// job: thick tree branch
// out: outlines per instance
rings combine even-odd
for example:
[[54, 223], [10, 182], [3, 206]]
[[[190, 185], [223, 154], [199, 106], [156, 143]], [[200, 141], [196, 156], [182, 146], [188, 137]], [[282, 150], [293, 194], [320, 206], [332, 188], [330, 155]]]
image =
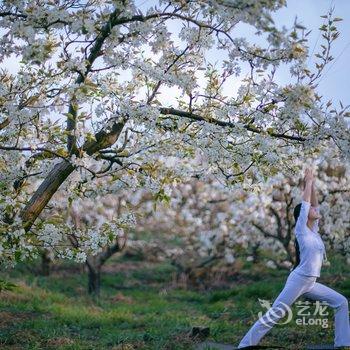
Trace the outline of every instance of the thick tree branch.
[[[1, 146], [0, 144], [0, 150], [11, 151], [29, 151], [33, 150], [33, 148], [31, 147], [24, 147], [6, 146]], [[49, 149], [41, 147], [38, 147], [34, 149], [36, 150], [38, 150], [40, 151], [49, 153], [59, 158], [64, 158], [65, 160], [65, 157], [58, 153]]]
[[11, 119], [7, 118], [2, 122], [0, 124], [0, 131], [9, 125], [10, 121], [10, 120]]
[[272, 207], [269, 208], [272, 213], [275, 217], [277, 221], [277, 232], [278, 236], [283, 242], [283, 231], [282, 226], [281, 219], [277, 211]]
[[278, 236], [272, 234], [267, 231], [259, 224], [255, 222], [252, 222], [252, 225], [256, 227], [259, 231], [263, 233], [265, 237], [268, 237], [273, 238], [278, 240], [279, 239]]
[[[55, 165], [46, 178], [41, 184], [25, 207], [20, 214], [20, 216], [24, 222], [23, 226], [26, 231], [29, 231], [34, 222], [51, 198], [61, 185], [73, 171], [76, 168], [68, 161], [63, 159], [63, 161]], [[86, 141], [83, 146], [83, 150], [90, 156], [101, 149], [109, 147], [117, 141], [123, 129], [125, 122], [115, 122], [110, 130], [112, 131], [107, 132], [103, 129], [95, 135], [96, 141]]]
[[[235, 123], [226, 121], [222, 121], [214, 118], [204, 118], [203, 116], [189, 112], [176, 109], [172, 108], [162, 107], [160, 109], [160, 113], [166, 115], [173, 115], [187, 118], [198, 121], [205, 121], [205, 122], [217, 125], [224, 127], [229, 127], [234, 128], [238, 126]], [[277, 133], [271, 132], [267, 134], [272, 137], [291, 140], [302, 142], [306, 140], [304, 137], [296, 136], [292, 135], [288, 135], [284, 133]], [[243, 127], [249, 131], [260, 134], [261, 133], [266, 132], [265, 130], [259, 129], [250, 125], [243, 125]]]
[[[111, 14], [108, 21], [102, 28], [101, 32], [95, 40], [94, 44], [87, 59], [86, 70], [84, 74], [80, 74], [76, 80], [74, 84], [81, 84], [85, 79], [87, 75], [91, 70], [93, 64], [96, 59], [101, 53], [101, 49], [106, 39], [110, 34], [114, 26], [121, 23], [117, 19], [121, 12], [119, 9], [115, 9]], [[66, 130], [71, 132], [76, 129], [77, 108], [78, 108], [73, 97], [68, 110], [69, 116], [67, 119], [67, 125]], [[68, 134], [67, 139], [67, 149], [70, 154], [77, 154], [78, 152], [76, 144], [76, 136], [73, 134]]]

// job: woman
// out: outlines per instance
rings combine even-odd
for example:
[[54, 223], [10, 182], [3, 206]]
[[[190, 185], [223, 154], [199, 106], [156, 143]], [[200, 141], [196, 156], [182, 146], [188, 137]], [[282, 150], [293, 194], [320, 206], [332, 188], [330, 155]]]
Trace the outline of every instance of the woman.
[[295, 301], [302, 295], [310, 299], [315, 300], [323, 301], [334, 309], [335, 327], [334, 347], [350, 346], [350, 331], [348, 301], [346, 297], [332, 289], [315, 281], [320, 275], [322, 262], [327, 260], [324, 244], [321, 237], [318, 232], [318, 222], [320, 217], [316, 193], [314, 186], [314, 178], [312, 169], [306, 169], [304, 181], [305, 185], [303, 195], [302, 202], [295, 207], [294, 214], [296, 224], [295, 228], [297, 255], [297, 260], [293, 269], [290, 273], [283, 289], [274, 302], [269, 310], [258, 320], [255, 323], [243, 338], [238, 346], [239, 350], [241, 348], [257, 345], [261, 339], [286, 312]]

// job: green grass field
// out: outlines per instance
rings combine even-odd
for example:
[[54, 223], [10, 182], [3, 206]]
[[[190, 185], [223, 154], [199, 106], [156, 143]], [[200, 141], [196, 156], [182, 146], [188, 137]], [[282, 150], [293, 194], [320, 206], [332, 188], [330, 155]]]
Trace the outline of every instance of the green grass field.
[[[141, 261], [126, 260], [120, 257], [115, 257], [104, 267], [101, 296], [97, 302], [86, 294], [87, 276], [77, 264], [66, 262], [59, 264], [49, 277], [36, 276], [33, 272], [34, 266], [29, 269], [23, 263], [11, 271], [1, 271], [0, 277], [18, 284], [17, 289], [0, 293], [0, 339], [1, 349], [194, 349], [196, 341], [187, 336], [193, 326], [210, 327], [209, 340], [237, 345], [239, 341], [258, 316], [258, 312], [263, 310], [259, 303], [258, 297], [273, 301], [281, 291], [289, 271], [268, 269], [258, 265], [245, 264], [240, 274], [231, 278], [229, 286], [225, 289], [197, 290], [183, 290], [172, 283], [174, 267], [167, 263], [152, 263]], [[261, 341], [260, 345], [284, 345], [291, 349], [302, 349], [306, 343], [333, 343], [333, 312], [330, 308], [328, 328], [323, 328], [319, 325], [307, 326], [296, 325], [294, 318], [289, 324], [277, 324]], [[318, 281], [326, 284], [350, 298], [350, 288], [349, 268], [342, 257], [330, 256], [331, 266], [322, 268], [322, 276]], [[297, 310], [293, 305], [293, 313]]]

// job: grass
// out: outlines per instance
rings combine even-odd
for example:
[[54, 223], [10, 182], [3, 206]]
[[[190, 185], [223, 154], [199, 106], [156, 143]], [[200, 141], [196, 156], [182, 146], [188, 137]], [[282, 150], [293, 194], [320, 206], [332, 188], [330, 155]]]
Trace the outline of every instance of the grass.
[[[0, 293], [0, 349], [117, 349], [121, 350], [138, 349], [195, 349], [195, 342], [187, 336], [193, 326], [210, 327], [209, 340], [237, 345], [245, 333], [258, 317], [258, 311], [264, 311], [258, 301], [258, 297], [272, 301], [276, 298], [283, 287], [289, 271], [269, 269], [246, 262], [239, 275], [232, 277], [226, 288], [203, 290], [186, 290], [174, 285], [172, 278], [175, 268], [167, 263], [151, 263], [143, 261], [135, 261], [116, 256], [106, 265], [102, 278], [102, 288], [100, 300], [95, 300], [89, 297], [86, 292], [87, 276], [77, 265], [71, 262], [60, 263], [55, 271], [48, 277], [38, 276], [33, 272], [34, 266], [29, 269], [25, 264], [21, 264], [11, 271], [1, 271], [0, 277], [17, 284], [16, 290]], [[333, 343], [333, 315], [332, 310], [328, 318], [329, 327], [296, 325], [295, 318], [288, 324], [277, 324], [261, 341], [260, 345], [279, 344], [288, 345], [290, 349], [303, 349], [306, 343], [318, 343], [321, 336], [323, 343]], [[349, 268], [341, 256], [330, 256], [331, 266], [322, 268], [322, 276], [318, 281], [326, 284], [349, 298], [350, 294]], [[297, 310], [295, 304], [292, 309], [295, 314]]]

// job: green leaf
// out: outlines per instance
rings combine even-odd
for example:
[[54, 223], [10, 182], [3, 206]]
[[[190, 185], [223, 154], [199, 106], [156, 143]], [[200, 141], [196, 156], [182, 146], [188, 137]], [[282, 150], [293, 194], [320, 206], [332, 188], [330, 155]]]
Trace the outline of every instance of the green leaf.
[[22, 261], [20, 260], [21, 256], [21, 252], [19, 251], [15, 251], [15, 255], [14, 253], [15, 257], [15, 261], [18, 262]]
[[1, 279], [0, 280], [0, 292], [3, 291], [10, 290], [10, 291], [18, 287], [19, 286], [11, 282]]

